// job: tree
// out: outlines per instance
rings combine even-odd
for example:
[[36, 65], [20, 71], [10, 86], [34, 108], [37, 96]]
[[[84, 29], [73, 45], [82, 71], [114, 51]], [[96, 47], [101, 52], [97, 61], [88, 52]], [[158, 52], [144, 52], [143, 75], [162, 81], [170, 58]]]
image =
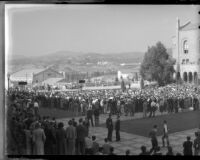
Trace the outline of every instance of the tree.
[[159, 86], [162, 86], [171, 83], [173, 80], [173, 75], [174, 71], [173, 64], [174, 66], [174, 61], [172, 60], [167, 52], [166, 48], [164, 46], [161, 42], [157, 42], [156, 45], [157, 46], [148, 47], [147, 53], [146, 51], [140, 70], [140, 73], [143, 79], [146, 80], [150, 80], [157, 81]]

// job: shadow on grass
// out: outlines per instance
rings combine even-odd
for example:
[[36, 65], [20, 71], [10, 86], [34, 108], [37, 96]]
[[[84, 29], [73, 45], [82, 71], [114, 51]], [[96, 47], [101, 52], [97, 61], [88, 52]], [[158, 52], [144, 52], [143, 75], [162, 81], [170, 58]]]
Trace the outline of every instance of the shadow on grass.
[[[121, 121], [121, 131], [129, 133], [147, 137], [153, 126], [154, 125], [156, 124], [158, 127], [158, 136], [162, 135], [163, 131], [163, 121], [166, 120], [168, 124], [169, 132], [169, 133], [173, 133], [191, 129], [198, 128], [200, 124], [200, 111], [191, 111], [189, 112], [183, 112], [175, 114], [165, 115], [158, 116], [153, 118], [145, 118], [129, 120]], [[103, 124], [102, 127], [105, 127], [105, 124]]]

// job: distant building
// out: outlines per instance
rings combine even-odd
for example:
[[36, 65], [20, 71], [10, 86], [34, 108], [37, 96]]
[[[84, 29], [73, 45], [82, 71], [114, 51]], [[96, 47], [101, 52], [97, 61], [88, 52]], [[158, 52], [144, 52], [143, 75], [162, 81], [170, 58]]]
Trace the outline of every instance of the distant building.
[[10, 80], [11, 82], [15, 83], [20, 81], [24, 81], [28, 83], [29, 84], [38, 84], [50, 78], [64, 78], [64, 74], [60, 73], [59, 72], [54, 70], [51, 68], [46, 68], [44, 69], [24, 69], [20, 71], [16, 72], [12, 74], [11, 73]]
[[117, 75], [118, 80], [122, 80], [120, 79], [124, 78], [122, 79], [126, 81], [127, 80], [139, 81], [140, 78], [139, 67], [140, 66], [136, 67], [132, 69], [128, 68], [130, 69], [120, 69], [117, 74]]
[[45, 70], [46, 69], [25, 69], [18, 71], [11, 74], [10, 79], [11, 82], [15, 82], [24, 81], [30, 84], [31, 83], [33, 82], [33, 75], [41, 72]]
[[40, 83], [50, 78], [64, 78], [64, 77], [63, 73], [59, 73], [59, 72], [52, 69], [52, 68], [48, 68], [38, 73], [34, 73], [33, 75], [33, 79], [32, 83], [34, 84], [36, 83]]
[[180, 78], [185, 82], [193, 83], [197, 83], [200, 78], [200, 32], [199, 28], [200, 24], [193, 24], [190, 22], [186, 23], [186, 24], [181, 26], [180, 23], [179, 19], [177, 19], [176, 32], [176, 36], [174, 36], [172, 40], [173, 42], [172, 52], [172, 56], [176, 61], [174, 68], [176, 72], [177, 73], [173, 76], [177, 78], [177, 79]]
[[90, 81], [93, 83], [99, 83], [103, 82], [108, 83], [115, 82], [116, 76], [114, 75], [103, 75], [105, 76], [100, 76], [91, 78]]
[[120, 66], [133, 67], [140, 65], [142, 63], [121, 63]]
[[41, 82], [41, 85], [46, 86], [48, 85], [53, 86], [60, 86], [61, 85], [60, 82], [63, 78], [49, 78]]

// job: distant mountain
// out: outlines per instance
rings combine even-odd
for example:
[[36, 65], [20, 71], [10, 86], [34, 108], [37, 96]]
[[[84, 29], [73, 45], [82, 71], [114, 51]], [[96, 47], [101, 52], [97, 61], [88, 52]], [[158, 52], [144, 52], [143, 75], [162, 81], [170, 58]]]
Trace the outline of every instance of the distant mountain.
[[[106, 68], [106, 67], [110, 69], [115, 68], [115, 69], [122, 63], [137, 63], [142, 62], [144, 54], [143, 52], [134, 52], [114, 53], [105, 54], [89, 52], [91, 53], [89, 53], [68, 51], [58, 51], [53, 53], [47, 54], [41, 56], [33, 57], [28, 57], [19, 55], [10, 57], [9, 65], [16, 66], [11, 68], [26, 68], [26, 66], [30, 66], [30, 65], [38, 67], [43, 67], [52, 66], [56, 69], [65, 71], [65, 70], [73, 72], [74, 71], [78, 71], [83, 69], [81, 68], [85, 68], [85, 70], [91, 69], [91, 67], [92, 67], [94, 71], [94, 67], [103, 69], [102, 68], [102, 66], [98, 66], [97, 63], [100, 62], [108, 62], [109, 65], [104, 67], [103, 70], [107, 69]], [[88, 66], [86, 65], [90, 64], [93, 66]]]

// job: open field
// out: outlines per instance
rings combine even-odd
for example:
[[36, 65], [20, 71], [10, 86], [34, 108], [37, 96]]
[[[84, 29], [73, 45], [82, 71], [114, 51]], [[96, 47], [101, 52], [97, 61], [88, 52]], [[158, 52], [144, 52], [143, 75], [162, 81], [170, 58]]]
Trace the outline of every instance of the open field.
[[[166, 119], [168, 123], [169, 133], [173, 133], [191, 129], [196, 128], [198, 128], [200, 124], [200, 111], [192, 111], [188, 112], [184, 112], [176, 114], [166, 115], [158, 116], [154, 118], [136, 119], [131, 120], [121, 121], [121, 131], [129, 133], [147, 137], [152, 128], [154, 124], [157, 124], [158, 126], [158, 136], [161, 135], [162, 135], [163, 127], [162, 127], [164, 119], [165, 121]], [[105, 124], [102, 125], [105, 127]]]

